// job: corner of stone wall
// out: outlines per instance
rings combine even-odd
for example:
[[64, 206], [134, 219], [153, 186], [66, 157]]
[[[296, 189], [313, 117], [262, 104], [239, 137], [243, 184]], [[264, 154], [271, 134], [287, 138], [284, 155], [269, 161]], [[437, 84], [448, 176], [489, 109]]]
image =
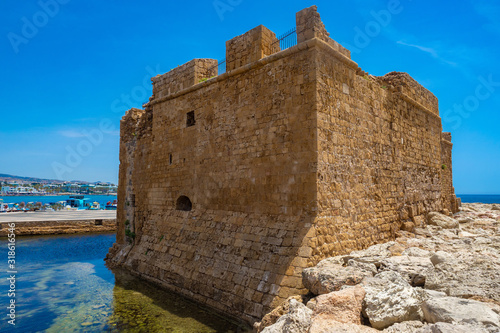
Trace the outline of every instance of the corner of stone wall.
[[275, 33], [262, 25], [260, 25], [255, 28], [226, 42], [226, 70], [230, 71], [261, 59], [279, 51], [279, 44], [277, 39]]
[[300, 43], [310, 39], [317, 38], [329, 44], [331, 47], [350, 59], [351, 58], [350, 51], [331, 38], [324, 25], [317, 10], [317, 6], [315, 5], [304, 9], [296, 13], [296, 20], [297, 42]]
[[214, 59], [194, 59], [182, 65], [177, 67], [166, 73], [152, 78], [153, 86], [153, 99], [165, 97], [174, 93], [190, 87], [201, 82], [201, 80], [210, 78], [218, 75], [218, 62]]
[[127, 219], [130, 224], [134, 214], [132, 210], [133, 206], [130, 206], [130, 197], [133, 195], [132, 178], [134, 163], [135, 148], [140, 131], [144, 132], [147, 127], [144, 116], [149, 113], [142, 109], [132, 108], [125, 113], [120, 122], [120, 154], [119, 181], [117, 201], [118, 201], [117, 214], [117, 244], [125, 244], [126, 239], [125, 235], [126, 223]]
[[451, 141], [451, 133], [447, 132], [443, 132], [441, 135], [441, 163], [442, 161], [441, 169], [442, 175], [441, 190], [442, 194], [443, 208], [447, 209], [453, 213], [459, 212], [460, 201], [455, 194], [455, 190], [453, 186], [452, 171], [452, 149], [453, 145]]

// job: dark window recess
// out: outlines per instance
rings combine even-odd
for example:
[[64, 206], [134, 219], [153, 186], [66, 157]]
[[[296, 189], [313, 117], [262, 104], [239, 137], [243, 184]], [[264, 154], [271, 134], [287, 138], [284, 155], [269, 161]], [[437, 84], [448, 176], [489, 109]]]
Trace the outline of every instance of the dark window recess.
[[191, 111], [187, 113], [186, 125], [187, 127], [194, 126], [195, 124], [195, 116], [194, 111]]
[[169, 154], [169, 164], [171, 165], [173, 161], [173, 159], [172, 154]]
[[131, 199], [131, 203], [132, 207], [135, 207], [135, 194], [132, 194]]
[[190, 199], [186, 196], [181, 196], [177, 199], [176, 204], [176, 209], [178, 210], [187, 211], [191, 211], [192, 209], [192, 204]]

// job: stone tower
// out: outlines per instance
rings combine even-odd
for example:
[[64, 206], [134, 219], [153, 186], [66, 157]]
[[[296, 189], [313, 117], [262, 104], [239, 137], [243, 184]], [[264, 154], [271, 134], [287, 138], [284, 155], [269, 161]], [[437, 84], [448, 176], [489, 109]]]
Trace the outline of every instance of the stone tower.
[[226, 42], [227, 72], [218, 76], [216, 59], [195, 59], [153, 79], [153, 95], [143, 110], [130, 109], [122, 119], [121, 126], [118, 222], [117, 240], [108, 257], [109, 264], [122, 266], [150, 280], [224, 312], [253, 322], [290, 295], [302, 292], [301, 270], [327, 257], [363, 248], [392, 239], [400, 228], [424, 224], [427, 211], [457, 211], [457, 202], [452, 185], [451, 136], [442, 132], [437, 98], [407, 74], [393, 72], [381, 77], [368, 76], [350, 57], [350, 52], [330, 38], [314, 6], [296, 13], [296, 45], [281, 51], [276, 35], [264, 26], [259, 26]]

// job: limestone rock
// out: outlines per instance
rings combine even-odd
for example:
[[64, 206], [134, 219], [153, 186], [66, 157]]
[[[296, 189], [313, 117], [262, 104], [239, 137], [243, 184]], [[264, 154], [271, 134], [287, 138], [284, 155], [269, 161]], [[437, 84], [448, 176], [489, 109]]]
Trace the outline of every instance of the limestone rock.
[[426, 278], [425, 272], [433, 268], [433, 264], [428, 257], [411, 256], [403, 255], [401, 256], [396, 256], [384, 259], [381, 263], [382, 269], [380, 270], [387, 271], [385, 270], [399, 272], [405, 279], [409, 283], [413, 286], [424, 286]]
[[449, 323], [440, 322], [430, 325], [426, 325], [425, 327], [415, 332], [420, 333], [476, 333], [495, 332], [494, 327], [493, 330], [481, 325], [475, 326], [471, 325], [451, 324]]
[[371, 276], [375, 276], [378, 272], [377, 267], [372, 263], [365, 262], [364, 263], [363, 258], [358, 258], [356, 259], [349, 259], [347, 263], [347, 266], [357, 268], [366, 273], [371, 273]]
[[351, 323], [361, 325], [361, 318], [362, 304], [365, 294], [364, 289], [358, 285], [358, 286], [346, 288], [340, 291], [333, 292], [316, 297], [316, 305], [314, 308], [313, 317], [313, 321], [317, 320], [318, 318], [331, 320], [343, 323]]
[[398, 273], [391, 271], [386, 271], [376, 275], [374, 278], [366, 279], [363, 283], [366, 293], [363, 312], [370, 321], [372, 327], [379, 329], [385, 328], [395, 323], [412, 320], [422, 320], [423, 316], [421, 304], [425, 295], [419, 289], [411, 287], [407, 281]]
[[434, 266], [437, 266], [444, 263], [449, 263], [453, 261], [455, 259], [448, 253], [443, 251], [439, 251], [432, 255], [430, 259], [430, 260]]
[[440, 322], [433, 324], [423, 323], [419, 321], [406, 321], [408, 322], [397, 323], [383, 330], [382, 333], [476, 333], [495, 332], [494, 327], [493, 329], [480, 325], [458, 324], [452, 324], [448, 323]]
[[433, 255], [432, 254], [430, 251], [416, 247], [409, 247], [403, 251], [402, 255], [406, 255], [410, 257], [420, 257], [429, 258]]
[[[500, 301], [500, 265], [498, 253], [494, 256], [494, 250], [488, 244], [485, 248], [485, 255], [479, 255], [472, 252], [467, 252], [457, 251], [452, 254], [448, 252], [439, 251], [430, 258], [435, 266], [433, 270], [429, 270], [425, 272], [426, 279], [425, 284], [425, 288], [444, 292], [450, 296], [469, 298], [475, 296], [492, 299], [496, 301]], [[473, 249], [480, 244], [472, 244]], [[485, 245], [480, 245], [479, 249]]]
[[373, 271], [362, 267], [350, 266], [345, 267], [328, 259], [319, 262], [317, 266], [309, 268], [303, 270], [302, 275], [302, 279], [303, 285], [313, 293], [317, 295], [325, 294], [334, 291], [338, 291], [343, 285], [354, 285], [358, 284], [366, 277], [373, 277]]
[[449, 323], [470, 324], [480, 324], [486, 326], [491, 326], [500, 327], [500, 316], [485, 304], [481, 302], [454, 297], [440, 297], [438, 298], [430, 298], [423, 302], [422, 307], [426, 322], [432, 323], [443, 322]]
[[474, 220], [470, 217], [461, 217], [457, 219], [459, 223], [460, 224], [469, 223], [473, 221]]
[[272, 325], [265, 328], [260, 332], [265, 333], [281, 333], [285, 332], [290, 333], [306, 333], [311, 325], [311, 319], [312, 311], [303, 304], [292, 298], [289, 303], [289, 312], [281, 317]]
[[269, 326], [273, 324], [282, 316], [288, 313], [289, 309], [290, 301], [293, 299], [299, 302], [303, 301], [302, 300], [301, 296], [292, 296], [287, 299], [280, 305], [267, 314], [262, 318], [261, 322], [254, 324], [255, 329], [260, 333], [264, 328]]
[[349, 256], [351, 258], [364, 258], [369, 257], [382, 259], [383, 258], [389, 257], [393, 255], [390, 248], [397, 244], [395, 243], [397, 242], [392, 241], [384, 243], [373, 245], [364, 250], [356, 251], [351, 252]]
[[379, 332], [379, 331], [370, 327], [362, 325], [358, 325], [350, 323], [343, 323], [337, 322], [331, 319], [325, 318], [320, 318], [313, 321], [308, 333], [375, 333]]
[[445, 229], [449, 229], [458, 228], [459, 224], [458, 221], [450, 217], [437, 212], [432, 212], [428, 214], [428, 222], [429, 224], [438, 226]]
[[412, 333], [419, 332], [425, 327], [429, 325], [423, 323], [420, 321], [407, 321], [400, 323], [396, 323], [387, 328], [382, 331], [384, 333]]
[[[446, 229], [438, 223], [417, 229], [416, 235], [401, 234], [395, 241], [373, 246], [365, 250], [352, 252], [348, 255], [339, 256], [322, 261], [319, 265], [320, 269], [312, 274], [315, 278], [316, 288], [325, 291], [338, 289], [342, 291], [355, 288], [346, 283], [345, 276], [357, 272], [362, 278], [359, 284], [366, 291], [362, 312], [370, 321], [374, 328], [383, 329], [385, 333], [408, 332], [423, 333], [500, 332], [498, 325], [500, 312], [500, 212], [491, 210], [491, 205], [483, 204], [464, 204], [464, 209], [456, 215], [453, 224], [460, 222], [459, 228]], [[337, 310], [330, 311], [330, 315], [322, 314], [317, 300], [328, 299], [331, 294], [324, 294], [310, 300], [307, 306], [314, 310], [311, 327], [316, 332], [356, 332], [365, 326], [353, 326], [348, 328], [339, 322]], [[433, 213], [429, 217], [442, 217]], [[424, 318], [431, 323], [422, 323]]]

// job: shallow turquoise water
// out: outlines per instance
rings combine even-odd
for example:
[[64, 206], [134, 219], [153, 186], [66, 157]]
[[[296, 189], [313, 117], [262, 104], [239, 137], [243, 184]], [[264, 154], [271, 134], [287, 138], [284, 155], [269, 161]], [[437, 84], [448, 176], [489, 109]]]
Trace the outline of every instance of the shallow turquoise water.
[[202, 307], [190, 302], [174, 293], [170, 293], [138, 279], [123, 271], [119, 270], [112, 272], [104, 264], [103, 259], [116, 238], [114, 234], [25, 237], [16, 239], [16, 326], [9, 325], [6, 307], [9, 303], [7, 273], [7, 239], [0, 239], [0, 313], [0, 332], [201, 332], [243, 332], [245, 328]]

